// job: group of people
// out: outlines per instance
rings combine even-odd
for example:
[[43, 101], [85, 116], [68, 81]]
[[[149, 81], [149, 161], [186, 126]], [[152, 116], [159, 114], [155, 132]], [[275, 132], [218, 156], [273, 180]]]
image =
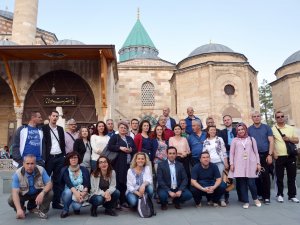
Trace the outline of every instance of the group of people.
[[[236, 180], [236, 188], [239, 202], [243, 202], [243, 208], [249, 208], [248, 188], [250, 190], [254, 204], [258, 207], [262, 206], [260, 198], [266, 204], [270, 204], [270, 175], [275, 164], [275, 172], [277, 188], [277, 202], [284, 202], [283, 187], [284, 170], [286, 169], [288, 180], [288, 199], [293, 202], [300, 203], [296, 196], [296, 155], [288, 155], [286, 143], [290, 142], [296, 144], [299, 140], [295, 133], [294, 128], [286, 124], [283, 112], [279, 111], [275, 114], [276, 123], [272, 129], [268, 125], [261, 123], [261, 116], [257, 111], [252, 114], [253, 125], [248, 128], [244, 123], [238, 123], [234, 128], [230, 114], [223, 117], [225, 129], [221, 130], [217, 129], [211, 116], [206, 119], [206, 126], [205, 130], [199, 117], [195, 117], [192, 106], [187, 109], [188, 118], [180, 120], [178, 124], [169, 115], [170, 111], [167, 106], [159, 118], [156, 126], [152, 129], [149, 121], [133, 119], [129, 121], [119, 121], [118, 130], [114, 131], [114, 123], [112, 119], [105, 121], [100, 121], [87, 127], [81, 127], [77, 132], [77, 125], [74, 119], [67, 121], [68, 131], [57, 125], [58, 111], [52, 111], [49, 117], [49, 124], [39, 127], [42, 122], [42, 118], [40, 112], [32, 112], [29, 124], [18, 128], [14, 140], [12, 153], [15, 164], [18, 168], [12, 178], [12, 193], [8, 201], [10, 206], [14, 208], [19, 219], [24, 218], [26, 210], [37, 214], [41, 218], [46, 218], [52, 201], [52, 208], [62, 210], [60, 216], [64, 218], [70, 215], [68, 208], [72, 207], [74, 214], [80, 214], [81, 207], [91, 204], [90, 210], [91, 216], [97, 216], [98, 206], [103, 205], [105, 215], [116, 216], [116, 209], [137, 207], [138, 199], [146, 193], [151, 197], [155, 197], [163, 210], [167, 210], [170, 200], [176, 209], [181, 209], [182, 203], [193, 198], [196, 206], [200, 208], [203, 195], [205, 196], [209, 205], [226, 207], [229, 201], [227, 175]], [[111, 162], [107, 156], [102, 154], [107, 150], [118, 155]]]

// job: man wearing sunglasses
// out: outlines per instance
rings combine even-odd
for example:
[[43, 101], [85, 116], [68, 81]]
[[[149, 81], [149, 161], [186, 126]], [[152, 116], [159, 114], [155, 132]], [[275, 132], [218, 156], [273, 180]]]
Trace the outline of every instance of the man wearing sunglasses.
[[287, 151], [286, 142], [290, 142], [295, 144], [299, 143], [299, 139], [296, 135], [295, 130], [292, 126], [287, 125], [285, 122], [285, 117], [283, 112], [278, 111], [275, 113], [275, 117], [276, 123], [272, 129], [274, 135], [275, 143], [275, 154], [277, 158], [275, 162], [275, 170], [277, 179], [276, 180], [278, 190], [277, 195], [277, 201], [281, 203], [285, 202], [284, 201], [283, 196], [283, 190], [284, 186], [283, 182], [284, 176], [284, 170], [286, 169], [287, 176], [288, 196], [289, 200], [295, 203], [299, 203], [299, 201], [296, 197], [296, 182], [295, 184], [297, 169], [296, 156], [289, 156]]

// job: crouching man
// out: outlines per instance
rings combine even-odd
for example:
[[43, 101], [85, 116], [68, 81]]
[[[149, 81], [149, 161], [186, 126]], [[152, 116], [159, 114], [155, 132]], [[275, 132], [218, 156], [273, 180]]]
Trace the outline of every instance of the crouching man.
[[213, 201], [213, 205], [217, 207], [219, 201], [221, 197], [225, 192], [226, 184], [222, 182], [220, 173], [217, 166], [210, 162], [210, 156], [208, 152], [202, 152], [200, 156], [200, 163], [196, 164], [192, 169], [191, 180], [191, 191], [193, 195], [194, 200], [196, 204], [196, 207], [201, 207], [201, 202], [202, 196], [206, 196], [209, 199]]
[[[53, 196], [52, 187], [52, 183], [50, 178], [44, 168], [40, 166], [36, 165], [36, 156], [28, 154], [30, 155], [25, 156], [23, 162], [23, 166], [17, 170], [14, 174], [12, 178], [12, 192], [8, 200], [8, 204], [16, 211], [16, 219], [24, 219], [26, 211], [25, 202], [28, 201], [27, 206], [29, 211], [36, 214], [43, 219], [47, 219], [47, 214]], [[38, 206], [35, 208], [30, 208], [30, 206]]]

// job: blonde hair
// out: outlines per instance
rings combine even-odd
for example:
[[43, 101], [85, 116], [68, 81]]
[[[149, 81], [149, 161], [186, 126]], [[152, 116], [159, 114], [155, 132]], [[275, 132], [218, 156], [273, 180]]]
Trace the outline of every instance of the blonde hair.
[[133, 157], [133, 158], [131, 162], [130, 168], [135, 168], [137, 165], [136, 161], [138, 156], [141, 155], [143, 155], [145, 158], [145, 163], [144, 167], [148, 165], [148, 166], [150, 165], [150, 161], [148, 155], [146, 153], [142, 152], [140, 152], [136, 153]]

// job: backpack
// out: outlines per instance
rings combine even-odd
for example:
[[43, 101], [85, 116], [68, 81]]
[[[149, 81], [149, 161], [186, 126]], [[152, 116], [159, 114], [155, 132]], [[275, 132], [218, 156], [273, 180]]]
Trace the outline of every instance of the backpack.
[[153, 216], [156, 215], [156, 211], [155, 213], [154, 208], [152, 200], [150, 196], [146, 193], [144, 193], [144, 195], [140, 198], [138, 199], [138, 203], [137, 210], [140, 216], [140, 217], [144, 218], [148, 218]]

